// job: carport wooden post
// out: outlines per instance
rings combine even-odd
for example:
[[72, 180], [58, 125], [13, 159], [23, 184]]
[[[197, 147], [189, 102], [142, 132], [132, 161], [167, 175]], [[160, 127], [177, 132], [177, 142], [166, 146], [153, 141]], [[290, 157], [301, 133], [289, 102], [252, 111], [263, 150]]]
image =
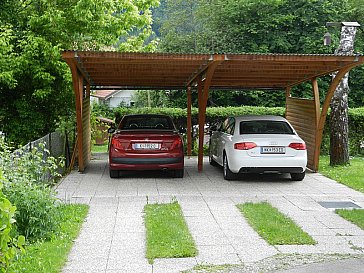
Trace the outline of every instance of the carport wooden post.
[[[78, 163], [78, 168], [80, 172], [84, 171], [88, 162], [90, 158], [85, 158], [84, 154], [87, 152], [87, 155], [90, 156], [89, 151], [85, 151], [84, 148], [85, 147], [84, 143], [86, 135], [84, 134], [89, 134], [85, 141], [90, 140], [90, 121], [89, 112], [84, 113], [84, 92], [85, 80], [86, 82], [85, 99], [89, 101], [90, 93], [90, 81], [86, 73], [82, 69], [77, 61], [77, 52], [63, 52], [62, 56], [70, 68], [72, 76], [73, 90], [74, 90], [75, 100], [76, 117], [77, 133], [76, 144], [73, 153], [77, 153]], [[87, 128], [84, 127], [83, 118], [89, 119], [85, 123], [87, 126]], [[86, 147], [90, 147], [87, 144]], [[87, 129], [87, 131], [84, 130]]]
[[312, 81], [312, 88], [315, 105], [315, 116], [316, 114], [315, 127], [317, 128], [319, 122], [320, 116], [320, 104], [319, 89], [318, 85], [317, 78], [313, 78]]
[[203, 143], [203, 129], [201, 133], [201, 128], [203, 128], [204, 120], [203, 108], [202, 104], [203, 98], [203, 86], [202, 77], [198, 77], [197, 89], [198, 89], [198, 136], [199, 140], [198, 159], [198, 171], [202, 171], [203, 157], [203, 145], [201, 146], [201, 138]]
[[86, 133], [87, 138], [85, 138], [86, 143], [83, 143], [85, 148], [86, 145], [87, 151], [87, 161], [88, 163], [91, 159], [91, 113], [90, 96], [91, 92], [90, 83], [86, 82], [86, 95], [84, 99], [83, 104], [85, 103], [86, 105], [87, 106], [83, 105], [83, 113], [82, 119], [83, 117], [83, 126], [85, 126], [87, 130]]
[[85, 170], [85, 165], [83, 155], [83, 137], [82, 114], [83, 108], [82, 110], [83, 90], [83, 78], [81, 74], [78, 70], [76, 65], [71, 61], [67, 61], [69, 60], [67, 58], [66, 61], [70, 67], [72, 75], [73, 86], [75, 97], [76, 114], [77, 134], [77, 141], [74, 152], [75, 154], [77, 150], [78, 156], [78, 163], [79, 171], [82, 172]]
[[188, 86], [187, 89], [187, 153], [188, 157], [190, 157], [192, 153], [192, 109], [191, 86]]
[[202, 77], [203, 76], [199, 77], [198, 86], [198, 93], [199, 115], [199, 139], [198, 162], [198, 171], [202, 171], [203, 167], [203, 156], [204, 134], [204, 128], [206, 117], [206, 111], [207, 103], [209, 92], [209, 90], [214, 73], [217, 66], [224, 60], [225, 56], [223, 55], [215, 55], [212, 61], [209, 65], [207, 69], [206, 74], [204, 81], [202, 81]]
[[[320, 104], [319, 89], [318, 85], [317, 78], [313, 78], [311, 82], [312, 84], [312, 89], [315, 106], [315, 132], [317, 132], [320, 119]], [[313, 157], [313, 171], [318, 171], [318, 162], [319, 158], [316, 158], [316, 149], [318, 141], [317, 134], [315, 136], [315, 149]]]
[[291, 97], [291, 87], [287, 87], [285, 91], [286, 96], [286, 100], [285, 115], [287, 112], [288, 102], [288, 98]]

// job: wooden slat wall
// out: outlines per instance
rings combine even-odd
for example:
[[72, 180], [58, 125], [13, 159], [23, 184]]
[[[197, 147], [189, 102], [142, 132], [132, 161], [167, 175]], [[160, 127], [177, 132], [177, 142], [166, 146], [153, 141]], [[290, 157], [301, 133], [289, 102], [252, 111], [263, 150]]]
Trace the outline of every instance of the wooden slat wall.
[[86, 168], [91, 158], [91, 145], [90, 147], [91, 139], [90, 116], [90, 97], [88, 93], [84, 99], [83, 97], [82, 116], [83, 136], [83, 142], [82, 140], [83, 146], [83, 153], [84, 165]]
[[286, 103], [286, 119], [290, 122], [301, 138], [305, 141], [307, 146], [308, 160], [307, 167], [310, 169], [314, 169], [314, 155], [316, 140], [316, 109], [314, 100], [307, 99], [303, 99], [288, 97]]

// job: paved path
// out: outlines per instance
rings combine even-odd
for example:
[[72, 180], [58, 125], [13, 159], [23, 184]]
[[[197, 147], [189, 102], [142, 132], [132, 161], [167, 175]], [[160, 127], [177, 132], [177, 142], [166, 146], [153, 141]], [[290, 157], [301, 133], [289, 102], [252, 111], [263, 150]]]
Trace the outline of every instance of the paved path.
[[[226, 182], [222, 177], [222, 170], [205, 163], [203, 172], [197, 172], [197, 158], [186, 159], [185, 175], [184, 179], [174, 179], [161, 172], [143, 173], [129, 173], [124, 178], [114, 179], [109, 178], [106, 156], [99, 155], [84, 174], [73, 172], [62, 181], [58, 188], [58, 196], [67, 202], [76, 203], [86, 203], [90, 205], [90, 211], [79, 237], [76, 241], [63, 271], [65, 273], [119, 273], [123, 272], [134, 273], [171, 273], [189, 269], [198, 264], [249, 264], [280, 253], [321, 253], [364, 254], [364, 231], [335, 214], [333, 210], [322, 207], [318, 202], [327, 201], [343, 201], [352, 202], [364, 208], [364, 195], [319, 174], [308, 174], [303, 182], [293, 182], [285, 175], [249, 175], [237, 181]], [[179, 200], [189, 228], [196, 243], [199, 253], [197, 257], [176, 259], [157, 259], [152, 266], [145, 258], [145, 231], [143, 221], [143, 206], [148, 203], [162, 203], [169, 202], [174, 199]], [[288, 215], [319, 243], [314, 246], [270, 246], [254, 232], [241, 215], [235, 204], [250, 202], [267, 201], [284, 213]]]

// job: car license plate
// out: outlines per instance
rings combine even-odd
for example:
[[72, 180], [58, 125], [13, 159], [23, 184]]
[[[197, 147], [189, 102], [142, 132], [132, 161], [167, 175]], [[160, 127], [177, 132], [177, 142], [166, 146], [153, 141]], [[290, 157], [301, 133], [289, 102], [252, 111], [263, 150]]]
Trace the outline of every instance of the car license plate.
[[161, 144], [159, 143], [137, 143], [133, 144], [133, 149], [136, 150], [159, 150], [161, 146]]
[[285, 147], [261, 147], [261, 154], [285, 154]]

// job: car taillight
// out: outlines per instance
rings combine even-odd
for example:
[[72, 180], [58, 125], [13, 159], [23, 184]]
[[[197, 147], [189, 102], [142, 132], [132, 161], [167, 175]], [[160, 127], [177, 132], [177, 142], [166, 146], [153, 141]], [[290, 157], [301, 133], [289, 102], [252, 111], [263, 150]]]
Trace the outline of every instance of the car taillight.
[[172, 150], [175, 149], [181, 148], [182, 144], [182, 139], [180, 138], [178, 138], [174, 140], [172, 144], [170, 149]]
[[121, 150], [123, 150], [123, 147], [119, 140], [115, 138], [113, 138], [111, 142], [111, 145], [115, 148]]
[[306, 146], [305, 143], [290, 143], [288, 147], [289, 147], [296, 150], [306, 150]]
[[234, 145], [234, 149], [241, 150], [249, 150], [254, 148], [258, 146], [253, 142], [242, 142], [240, 143], [235, 143]]

